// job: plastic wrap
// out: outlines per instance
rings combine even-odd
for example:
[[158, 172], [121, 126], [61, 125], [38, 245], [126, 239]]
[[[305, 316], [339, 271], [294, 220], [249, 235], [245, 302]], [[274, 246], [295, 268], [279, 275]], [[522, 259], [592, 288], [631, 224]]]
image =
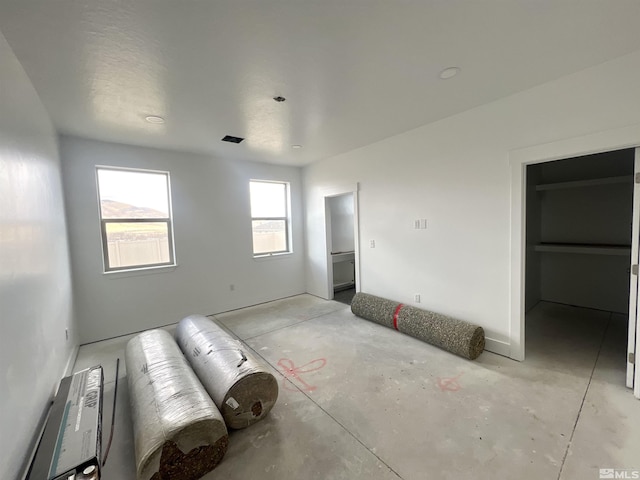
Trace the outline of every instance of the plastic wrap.
[[176, 340], [202, 383], [221, 412], [228, 427], [238, 429], [246, 427], [265, 417], [276, 402], [278, 395], [278, 383], [267, 367], [249, 351], [245, 346], [208, 318], [201, 315], [192, 315], [183, 319], [179, 324], [176, 331]]
[[164, 330], [151, 330], [140, 334], [128, 342], [125, 354], [135, 445], [137, 480], [195, 480], [214, 468], [225, 454], [228, 442], [227, 430], [221, 415], [185, 359], [172, 336]]
[[351, 311], [358, 316], [397, 330], [453, 353], [472, 360], [478, 357], [484, 349], [485, 343], [484, 330], [480, 326], [440, 314], [405, 305], [386, 299], [363, 293], [356, 293], [351, 304]]

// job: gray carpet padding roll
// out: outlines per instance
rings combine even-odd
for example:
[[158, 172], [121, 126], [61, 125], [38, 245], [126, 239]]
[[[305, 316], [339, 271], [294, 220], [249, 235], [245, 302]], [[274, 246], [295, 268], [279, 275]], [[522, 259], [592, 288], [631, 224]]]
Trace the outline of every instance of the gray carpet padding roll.
[[235, 429], [245, 428], [265, 417], [276, 402], [278, 395], [278, 383], [267, 367], [240, 342], [234, 338], [213, 321], [202, 315], [192, 315], [183, 319], [179, 324], [176, 331], [176, 339], [195, 372], [221, 412], [228, 427]]
[[228, 434], [223, 418], [185, 359], [172, 336], [164, 330], [151, 330], [140, 334], [129, 341], [126, 348], [125, 356], [134, 433], [137, 480], [197, 480], [215, 467], [226, 453], [228, 442]]
[[483, 328], [451, 317], [405, 305], [386, 299], [363, 293], [356, 293], [351, 304], [351, 309], [354, 314], [363, 318], [397, 330], [453, 353], [472, 360], [478, 357], [484, 349], [485, 343], [485, 337]]

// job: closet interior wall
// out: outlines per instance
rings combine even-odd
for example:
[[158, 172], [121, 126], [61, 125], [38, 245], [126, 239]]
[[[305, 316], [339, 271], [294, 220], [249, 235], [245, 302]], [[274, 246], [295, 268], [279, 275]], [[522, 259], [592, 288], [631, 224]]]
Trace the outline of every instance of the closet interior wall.
[[628, 314], [633, 192], [634, 150], [629, 149], [531, 165], [527, 167], [527, 202], [526, 309], [530, 311], [540, 300]]

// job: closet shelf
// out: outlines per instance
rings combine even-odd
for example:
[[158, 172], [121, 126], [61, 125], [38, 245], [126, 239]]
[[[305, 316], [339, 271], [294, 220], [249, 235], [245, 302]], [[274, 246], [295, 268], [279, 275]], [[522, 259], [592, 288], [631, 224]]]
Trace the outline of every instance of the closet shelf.
[[354, 261], [355, 259], [355, 253], [354, 251], [351, 251], [347, 252], [343, 252], [333, 253], [331, 254], [332, 258], [332, 263], [338, 263], [348, 261]]
[[633, 184], [633, 175], [625, 175], [627, 176], [622, 176], [599, 178], [595, 179], [574, 181], [543, 184], [536, 185], [536, 191], [543, 191], [563, 189], [587, 187], [603, 185], [620, 184]]
[[625, 256], [629, 256], [631, 252], [631, 246], [615, 245], [576, 244], [552, 243], [543, 243], [541, 244], [535, 245], [534, 250], [538, 252], [553, 253], [585, 254], [592, 255]]

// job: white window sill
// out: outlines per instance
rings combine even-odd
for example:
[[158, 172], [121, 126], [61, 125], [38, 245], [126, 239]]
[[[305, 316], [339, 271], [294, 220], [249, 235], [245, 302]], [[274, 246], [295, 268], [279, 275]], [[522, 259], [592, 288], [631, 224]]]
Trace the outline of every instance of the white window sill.
[[177, 263], [172, 265], [166, 265], [147, 267], [127, 269], [128, 270], [118, 270], [103, 272], [103, 275], [111, 279], [120, 278], [130, 277], [151, 275], [163, 273], [169, 273], [174, 271], [178, 267]]
[[256, 261], [265, 261], [279, 259], [285, 257], [285, 258], [290, 256], [293, 255], [293, 252], [281, 252], [283, 253], [279, 253], [260, 255], [254, 255], [253, 258]]

